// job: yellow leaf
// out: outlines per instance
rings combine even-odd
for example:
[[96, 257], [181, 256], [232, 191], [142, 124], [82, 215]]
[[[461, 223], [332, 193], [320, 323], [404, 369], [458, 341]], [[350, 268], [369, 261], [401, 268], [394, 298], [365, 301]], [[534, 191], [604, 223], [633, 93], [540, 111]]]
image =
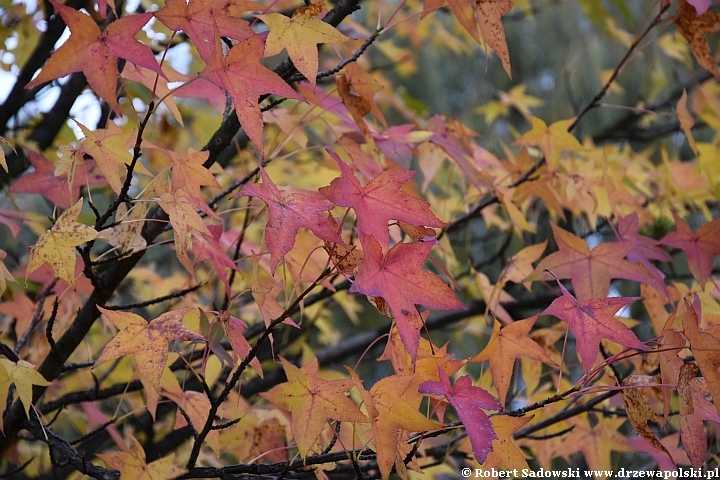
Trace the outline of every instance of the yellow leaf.
[[19, 360], [17, 364], [5, 358], [0, 358], [0, 363], [8, 377], [6, 381], [0, 369], [0, 391], [4, 391], [5, 389], [3, 384], [13, 382], [15, 386], [18, 396], [24, 407], [26, 416], [29, 414], [29, 409], [32, 402], [32, 385], [43, 386], [51, 385], [40, 373], [35, 370], [33, 365], [23, 360]]
[[138, 441], [130, 434], [127, 440], [127, 447], [125, 452], [116, 452], [98, 455], [109, 467], [120, 471], [122, 480], [126, 479], [135, 480], [153, 480], [163, 478], [167, 479], [175, 477], [185, 472], [185, 469], [174, 464], [174, 454], [162, 458], [147, 464], [144, 450]]
[[695, 123], [694, 119], [687, 108], [687, 91], [683, 89], [683, 93], [677, 104], [676, 111], [676, 116], [692, 150], [697, 156], [698, 152], [698, 149], [691, 130]]
[[551, 170], [555, 170], [560, 154], [564, 151], [581, 151], [585, 150], [578, 140], [568, 131], [568, 127], [575, 119], [569, 119], [556, 122], [548, 127], [544, 121], [536, 117], [531, 117], [532, 129], [524, 134], [516, 143], [525, 146], [537, 146], [544, 155]]
[[47, 262], [54, 270], [57, 278], [64, 279], [73, 289], [75, 286], [74, 274], [76, 261], [75, 247], [96, 238], [99, 233], [93, 228], [77, 222], [76, 220], [82, 208], [83, 199], [79, 199], [77, 203], [63, 213], [52, 228], [44, 233], [31, 248], [30, 258], [26, 270], [26, 277]]
[[159, 388], [159, 383], [168, 355], [168, 349], [170, 342], [175, 340], [194, 341], [204, 341], [204, 336], [188, 331], [181, 322], [182, 317], [188, 312], [188, 308], [166, 312], [150, 322], [135, 314], [108, 310], [98, 307], [102, 314], [120, 330], [113, 340], [108, 343], [95, 363], [96, 366], [129, 354], [133, 354], [140, 375], [151, 382], [157, 392]]
[[306, 77], [313, 87], [315, 86], [318, 67], [318, 56], [317, 45], [323, 43], [335, 44], [351, 40], [330, 25], [316, 17], [321, 9], [316, 8], [322, 4], [317, 4], [304, 8], [299, 8], [290, 19], [279, 13], [272, 13], [258, 16], [268, 27], [270, 31], [266, 41], [265, 50], [265, 57], [278, 55], [284, 48], [298, 70]]

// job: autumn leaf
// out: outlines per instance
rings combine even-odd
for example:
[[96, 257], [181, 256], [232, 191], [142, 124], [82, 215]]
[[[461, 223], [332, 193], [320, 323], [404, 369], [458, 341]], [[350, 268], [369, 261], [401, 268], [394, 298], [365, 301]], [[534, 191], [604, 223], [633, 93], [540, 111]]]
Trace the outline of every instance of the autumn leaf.
[[680, 425], [680, 435], [684, 449], [693, 467], [700, 470], [705, 463], [708, 452], [707, 436], [703, 424], [705, 420], [720, 423], [720, 415], [706, 398], [707, 392], [707, 386], [702, 377], [696, 377], [698, 370], [697, 366], [693, 364], [686, 364], [681, 367], [677, 386], [679, 401]]
[[399, 189], [417, 173], [402, 169], [396, 169], [383, 172], [363, 188], [349, 167], [334, 152], [327, 150], [339, 165], [342, 175], [331, 182], [330, 186], [320, 188], [319, 191], [338, 206], [352, 207], [356, 212], [359, 231], [374, 237], [385, 251], [389, 242], [388, 221], [399, 220], [417, 226], [442, 227], [446, 225], [431, 212], [427, 202], [404, 193]]
[[362, 236], [361, 240], [364, 251], [364, 262], [359, 269], [350, 292], [358, 292], [373, 297], [383, 297], [390, 306], [402, 340], [411, 357], [415, 360], [419, 344], [420, 332], [423, 322], [417, 310], [416, 303], [432, 308], [446, 310], [466, 308], [442, 280], [421, 268], [433, 245], [428, 242], [398, 243], [383, 256], [381, 245], [371, 236]]
[[137, 202], [129, 211], [126, 203], [121, 203], [118, 207], [115, 214], [115, 218], [116, 226], [102, 231], [99, 236], [115, 247], [119, 247], [122, 252], [131, 252], [143, 249], [147, 244], [146, 240], [141, 235], [147, 209], [146, 204], [142, 202]]
[[692, 51], [701, 67], [713, 74], [716, 78], [720, 78], [720, 71], [717, 67], [712, 53], [710, 47], [704, 37], [705, 34], [709, 34], [720, 30], [720, 13], [711, 11], [706, 11], [701, 14], [686, 0], [679, 0], [676, 15], [673, 21], [677, 29], [690, 45]]
[[7, 286], [6, 281], [15, 281], [15, 279], [11, 272], [9, 271], [4, 263], [4, 261], [7, 255], [4, 250], [0, 249], [0, 297], [3, 294]]
[[647, 346], [638, 340], [635, 334], [626, 326], [615, 318], [615, 313], [622, 308], [639, 299], [639, 297], [622, 297], [594, 298], [580, 303], [558, 280], [558, 284], [562, 291], [562, 295], [554, 300], [549, 307], [544, 310], [540, 315], [552, 315], [567, 323], [576, 340], [576, 347], [581, 359], [584, 371], [589, 372], [599, 352], [599, 343], [601, 339], [606, 338], [627, 347], [643, 350], [647, 350]]
[[398, 459], [399, 452], [398, 437], [399, 430], [414, 432], [426, 431], [441, 428], [440, 424], [427, 418], [418, 411], [421, 397], [417, 395], [418, 380], [415, 376], [405, 376], [393, 375], [381, 379], [373, 385], [369, 392], [365, 389], [360, 380], [354, 372], [348, 368], [355, 383], [360, 392], [373, 423], [375, 451], [377, 452], [377, 462], [382, 478], [386, 480], [390, 475], [393, 465], [404, 460], [403, 458]]
[[458, 21], [476, 41], [481, 42], [481, 36], [484, 44], [494, 50], [501, 60], [503, 67], [510, 78], [512, 79], [509, 54], [503, 26], [501, 22], [501, 17], [509, 12], [513, 5], [513, 0], [483, 0], [474, 2], [475, 7], [473, 10], [473, 3], [465, 0], [425, 0], [423, 15], [441, 7], [446, 3], [450, 5], [452, 11]]
[[513, 6], [513, 0], [484, 0], [475, 2], [476, 16], [480, 33], [486, 45], [490, 47], [497, 54], [501, 61], [504, 69], [512, 80], [509, 50], [507, 44], [503, 25], [501, 21], [501, 17], [509, 12]]
[[[252, 348], [243, 334], [248, 325], [241, 320], [231, 315], [229, 311], [223, 311], [218, 314], [217, 319], [220, 323], [231, 345], [234, 354], [242, 360], [244, 360], [250, 352]], [[258, 374], [262, 379], [263, 371], [260, 362], [256, 356], [250, 360], [250, 365]]]
[[695, 121], [691, 114], [687, 108], [687, 91], [684, 89], [676, 107], [676, 115], [690, 147], [697, 156], [698, 150], [692, 131]]
[[641, 388], [656, 385], [658, 379], [652, 376], [632, 374], [623, 379], [622, 386], [627, 387], [620, 390], [621, 398], [629, 420], [634, 429], [651, 445], [658, 450], [665, 453], [672, 460], [670, 453], [650, 428], [648, 424], [650, 421], [659, 423], [662, 419], [643, 396]]
[[665, 262], [671, 262], [672, 258], [665, 249], [660, 246], [660, 242], [638, 233], [639, 227], [639, 218], [636, 212], [630, 215], [618, 218], [615, 232], [618, 240], [627, 242], [631, 244], [632, 248], [626, 255], [628, 261], [632, 263], [639, 263], [644, 266], [647, 270], [656, 280], [652, 286], [661, 293], [667, 295], [666, 288], [658, 288], [664, 286], [665, 274], [654, 265], [653, 260]]
[[192, 245], [194, 256], [193, 264], [195, 265], [205, 260], [210, 260], [214, 267], [215, 271], [225, 287], [226, 294], [230, 299], [231, 293], [231, 288], [226, 269], [238, 270], [237, 266], [228, 256], [225, 250], [220, 244], [220, 240], [223, 230], [222, 225], [207, 225], [210, 234], [202, 232], [197, 230], [192, 232]]
[[[36, 371], [34, 366], [28, 362], [21, 360], [13, 362], [5, 358], [0, 358], [0, 399], [2, 402], [0, 405], [0, 414], [4, 411], [6, 405], [6, 401], [10, 384], [14, 384], [18, 396], [24, 408], [27, 418], [32, 402], [32, 395], [33, 385], [42, 386], [49, 386], [50, 384], [40, 373]], [[0, 430], [3, 425], [1, 415], [0, 416]]]
[[476, 362], [490, 361], [490, 371], [501, 402], [504, 406], [512, 377], [513, 368], [517, 357], [521, 356], [542, 362], [552, 366], [558, 366], [538, 344], [528, 336], [538, 317], [537, 316], [514, 322], [502, 328], [500, 322], [495, 320], [492, 335], [488, 344], [482, 352], [469, 361]]
[[284, 48], [288, 55], [299, 72], [303, 74], [313, 87], [315, 87], [318, 68], [318, 44], [336, 44], [351, 40], [329, 24], [321, 20], [316, 16], [322, 11], [323, 1], [315, 4], [296, 9], [291, 19], [279, 13], [272, 13], [256, 16], [268, 26], [269, 32], [266, 42], [264, 56], [268, 57], [280, 54]]
[[533, 419], [533, 415], [529, 415], [524, 417], [515, 417], [507, 415], [498, 415], [491, 418], [492, 429], [498, 437], [492, 441], [491, 451], [489, 452], [483, 465], [486, 469], [494, 465], [497, 469], [500, 465], [509, 470], [515, 468], [520, 470], [524, 468], [529, 468], [527, 461], [523, 453], [513, 441], [513, 434], [524, 426]]
[[[534, 270], [532, 263], [536, 262], [541, 257], [547, 246], [547, 239], [541, 243], [528, 246], [524, 248], [510, 258], [507, 262], [501, 277], [502, 281], [508, 281], [518, 283], [524, 282], [526, 278], [530, 276]], [[501, 283], [499, 278], [498, 283]]]
[[312, 231], [317, 237], [326, 241], [345, 244], [327, 217], [327, 211], [331, 210], [334, 206], [330, 203], [299, 192], [283, 195], [267, 174], [264, 169], [260, 167], [261, 176], [263, 180], [262, 184], [245, 185], [234, 197], [251, 196], [260, 198], [268, 205], [269, 215], [265, 230], [265, 242], [271, 254], [271, 268], [273, 273], [283, 256], [291, 250], [295, 242], [295, 237], [300, 227], [305, 227]]
[[276, 386], [260, 396], [292, 414], [292, 426], [293, 434], [301, 456], [305, 459], [321, 433], [327, 426], [328, 420], [355, 422], [368, 422], [369, 420], [351, 399], [344, 394], [354, 385], [353, 380], [336, 380], [328, 381], [318, 377], [318, 363], [316, 358], [299, 368], [280, 356], [280, 361], [287, 376], [288, 382]]
[[[127, 166], [132, 162], [132, 155], [129, 150], [134, 142], [135, 132], [125, 132], [113, 122], [108, 122], [106, 129], [91, 130], [76, 121], [85, 136], [82, 141], [80, 149], [95, 159], [101, 172], [114, 192], [120, 194], [127, 171]], [[151, 174], [138, 162], [135, 169], [140, 173]]]
[[146, 457], [142, 446], [139, 442], [132, 434], [128, 434], [128, 438], [126, 439], [127, 449], [121, 452], [105, 453], [96, 454], [109, 466], [121, 472], [121, 479], [146, 480], [157, 480], [162, 478], [167, 479], [175, 477], [185, 473], [185, 469], [174, 464], [174, 453], [147, 464]]
[[703, 288], [711, 274], [713, 263], [713, 257], [720, 254], [720, 218], [704, 224], [694, 233], [682, 218], [673, 212], [676, 229], [662, 238], [659, 243], [684, 251], [687, 256], [688, 267], [696, 280], [697, 280]]
[[186, 329], [180, 321], [190, 308], [185, 308], [164, 313], [150, 322], [133, 313], [108, 310], [98, 306], [101, 313], [114, 325], [119, 329], [118, 333], [104, 348], [100, 356], [95, 362], [94, 367], [129, 354], [133, 355], [139, 373], [158, 391], [162, 374], [168, 355], [168, 348], [171, 341], [203, 341], [205, 337]]
[[215, 37], [215, 24], [220, 36], [239, 40], [243, 40], [255, 35], [247, 21], [228, 14], [228, 0], [167, 0], [163, 8], [154, 13], [154, 16], [170, 29], [176, 31], [182, 31], [191, 39], [202, 59], [208, 62], [216, 48]]
[[260, 63], [263, 54], [264, 46], [261, 36], [255, 35], [236, 44], [228, 51], [227, 56], [223, 57], [219, 31], [215, 30], [215, 48], [207, 63], [206, 68], [199, 74], [218, 86], [224, 88], [232, 98], [240, 123], [250, 139], [259, 151], [263, 153], [263, 120], [258, 101], [261, 94], [275, 94], [290, 99], [302, 100], [300, 96], [291, 88], [275, 73]]
[[156, 200], [162, 209], [168, 214], [169, 220], [173, 227], [177, 258], [189, 272], [193, 274], [193, 269], [188, 256], [188, 252], [191, 247], [191, 233], [211, 235], [210, 231], [197, 210], [201, 211], [212, 217], [217, 217], [215, 213], [211, 210], [203, 200], [189, 195], [183, 187], [175, 192], [165, 192]]
[[583, 151], [584, 147], [580, 143], [568, 130], [569, 126], [575, 119], [569, 119], [556, 122], [548, 127], [544, 121], [537, 117], [531, 117], [532, 129], [523, 135], [515, 142], [519, 145], [528, 146], [537, 146], [544, 156], [550, 168], [554, 170], [557, 166], [561, 153], [565, 151]]
[[80, 175], [81, 182], [70, 182], [70, 175], [66, 174], [56, 175], [56, 166], [49, 161], [45, 156], [29, 149], [25, 149], [34, 171], [20, 177], [10, 188], [11, 193], [38, 193], [62, 208], [67, 209], [76, 202], [80, 195], [80, 188], [87, 184], [100, 184], [105, 183], [101, 176], [90, 173], [91, 165], [87, 163], [73, 167], [72, 178]]
[[700, 321], [702, 314], [699, 299], [696, 295], [692, 304], [685, 299], [685, 314], [682, 321], [683, 333], [689, 342], [691, 350], [704, 377], [718, 413], [720, 415], [720, 329], [716, 326], [705, 329], [700, 329]]
[[551, 271], [559, 279], [570, 278], [577, 298], [581, 301], [597, 298], [604, 297], [608, 294], [610, 283], [613, 278], [621, 278], [644, 282], [653, 283], [653, 279], [639, 266], [629, 262], [623, 258], [636, 246], [629, 242], [606, 242], [598, 245], [591, 251], [584, 240], [561, 228], [551, 222], [554, 237], [559, 250], [542, 259], [531, 276], [526, 281], [549, 280], [553, 276], [545, 270]]
[[54, 0], [49, 0], [70, 30], [70, 37], [52, 55], [37, 77], [24, 87], [28, 89], [62, 77], [74, 72], [83, 72], [91, 88], [120, 115], [120, 110], [116, 93], [118, 73], [117, 59], [121, 58], [151, 70], [165, 77], [150, 49], [133, 37], [148, 23], [152, 16], [150, 12], [132, 15], [115, 20], [102, 31], [91, 17], [75, 9], [58, 3]]
[[77, 222], [76, 220], [82, 209], [83, 199], [79, 199], [77, 203], [63, 213], [52, 227], [39, 238], [31, 249], [30, 256], [26, 270], [26, 277], [47, 262], [53, 269], [57, 278], [64, 279], [73, 289], [75, 286], [75, 276], [76, 254], [75, 247], [94, 239], [98, 236], [98, 232], [91, 227]]
[[220, 188], [220, 185], [212, 174], [204, 165], [209, 156], [209, 151], [193, 152], [181, 157], [172, 151], [165, 150], [172, 159], [172, 191], [174, 192], [184, 187], [190, 196], [202, 199], [201, 187], [206, 186], [214, 188]]
[[[0, 166], [7, 172], [9, 172], [6, 158], [4, 148], [0, 147]], [[11, 149], [15, 149], [12, 145], [5, 137], [1, 136], [0, 137], [0, 143], [4, 144], [11, 148]]]
[[481, 388], [473, 386], [471, 377], [467, 375], [460, 377], [456, 382], [455, 387], [451, 385], [449, 376], [439, 367], [440, 381], [424, 381], [419, 388], [420, 393], [444, 396], [455, 409], [467, 432], [473, 447], [473, 451], [478, 462], [483, 464], [492, 446], [492, 441], [498, 438], [493, 429], [490, 420], [487, 415], [482, 409], [491, 410], [500, 410], [504, 407], [490, 394]]

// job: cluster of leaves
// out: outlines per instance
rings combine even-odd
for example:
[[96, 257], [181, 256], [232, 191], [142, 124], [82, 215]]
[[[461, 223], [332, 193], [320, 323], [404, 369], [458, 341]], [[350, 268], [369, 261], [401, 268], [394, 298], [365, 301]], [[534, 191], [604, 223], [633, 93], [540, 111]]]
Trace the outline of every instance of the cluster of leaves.
[[[14, 207], [0, 210], [6, 242], [0, 252], [0, 341], [0, 469], [16, 477], [69, 477], [76, 471], [98, 478], [298, 477], [407, 478], [415, 471], [457, 473], [462, 466], [514, 469], [584, 465], [595, 470], [611, 470], [629, 451], [649, 454], [639, 467], [712, 466], [719, 458], [707, 455], [720, 419], [720, 278], [713, 269], [713, 258], [720, 253], [719, 184], [720, 75], [704, 35], [720, 30], [720, 16], [706, 0], [666, 0], [649, 6], [634, 36], [618, 27], [613, 16], [590, 0], [580, 3], [596, 23], [625, 42], [625, 50], [595, 96], [571, 118], [545, 122], [530, 111], [542, 104], [519, 84], [481, 108], [488, 122], [515, 114], [522, 129], [500, 155], [484, 148], [477, 134], [460, 120], [418, 112], [371, 63], [374, 48], [396, 61], [415, 43], [436, 40], [443, 48], [476, 40], [511, 78], [511, 59], [502, 20], [512, 14], [533, 15], [530, 2], [434, 0], [393, 2], [337, 1], [333, 4], [236, 0], [142, 1], [127, 10], [120, 2], [47, 1], [37, 13], [20, 4], [3, 11], [15, 22], [2, 28], [4, 58], [14, 57], [16, 82], [0, 109], [4, 129], [2, 167], [14, 178], [2, 198]], [[687, 141], [685, 156], [658, 131], [643, 148], [574, 136], [579, 123], [617, 87], [623, 70], [653, 44], [653, 33], [671, 21], [680, 36], [663, 42], [661, 50], [692, 65], [691, 51], [702, 69], [655, 104], [634, 107], [604, 134], [608, 138], [636, 128], [653, 132], [649, 115], [668, 116]], [[87, 86], [101, 115], [95, 128], [74, 107]], [[478, 231], [503, 240], [477, 260]], [[42, 117], [33, 113], [50, 91], [61, 94]], [[69, 36], [52, 51], [67, 25]], [[25, 157], [32, 167], [20, 177]]]

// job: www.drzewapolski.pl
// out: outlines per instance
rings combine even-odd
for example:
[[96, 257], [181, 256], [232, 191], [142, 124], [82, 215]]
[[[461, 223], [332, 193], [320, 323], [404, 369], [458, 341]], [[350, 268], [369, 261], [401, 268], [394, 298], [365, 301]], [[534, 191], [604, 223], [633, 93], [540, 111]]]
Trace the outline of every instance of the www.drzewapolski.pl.
[[465, 468], [461, 470], [462, 477], [467, 478], [580, 478], [654, 478], [666, 480], [673, 478], [701, 478], [706, 480], [715, 479], [720, 480], [720, 467], [712, 470], [707, 470], [688, 468], [679, 468], [675, 470], [629, 470], [622, 468], [616, 472], [611, 470], [585, 470], [569, 468], [561, 470], [546, 470], [542, 468], [538, 470], [527, 469], [499, 470], [494, 468], [486, 469], [479, 468], [475, 469]]

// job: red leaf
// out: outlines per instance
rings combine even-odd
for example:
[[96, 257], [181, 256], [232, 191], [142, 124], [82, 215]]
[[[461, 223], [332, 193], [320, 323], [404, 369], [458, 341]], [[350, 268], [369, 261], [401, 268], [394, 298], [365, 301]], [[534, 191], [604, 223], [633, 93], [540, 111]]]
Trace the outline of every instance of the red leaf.
[[55, 166], [42, 154], [26, 149], [27, 154], [34, 171], [18, 179], [10, 188], [11, 193], [35, 193], [40, 194], [60, 207], [64, 209], [70, 208], [79, 198], [79, 192], [81, 187], [87, 184], [99, 184], [105, 182], [101, 176], [89, 173], [92, 164], [85, 163], [84, 168], [78, 166], [75, 173], [79, 181], [74, 182], [71, 189], [68, 184], [68, 176], [65, 174], [58, 177], [55, 176]]
[[203, 60], [208, 61], [216, 48], [213, 24], [217, 25], [220, 36], [239, 40], [243, 40], [254, 35], [247, 21], [227, 14], [228, 0], [222, 0], [176, 0], [167, 0], [164, 7], [154, 14], [162, 23], [172, 30], [182, 30], [193, 42]]
[[433, 244], [428, 242], [404, 243], [397, 244], [383, 257], [381, 245], [371, 236], [362, 235], [361, 240], [364, 251], [364, 263], [359, 269], [353, 285], [349, 291], [362, 293], [368, 296], [384, 298], [390, 306], [403, 343], [414, 361], [418, 350], [420, 336], [419, 332], [423, 322], [415, 305], [421, 304], [431, 308], [446, 310], [466, 308], [443, 281], [435, 275], [423, 270], [421, 266], [429, 254]]
[[599, 343], [602, 338], [606, 338], [627, 347], [647, 350], [647, 346], [641, 342], [632, 331], [614, 316], [618, 310], [639, 299], [639, 297], [622, 297], [596, 298], [580, 302], [558, 281], [563, 294], [554, 300], [541, 314], [552, 315], [567, 323], [570, 329], [576, 338], [576, 347], [582, 361], [583, 368], [587, 373], [591, 368], [599, 352]]
[[690, 271], [703, 288], [712, 270], [712, 257], [720, 253], [720, 219], [705, 223], [694, 233], [683, 219], [673, 213], [677, 230], [668, 234], [659, 241], [665, 245], [683, 250], [687, 255], [687, 260]]
[[262, 184], [245, 185], [234, 198], [241, 196], [251, 196], [260, 198], [268, 205], [269, 217], [265, 232], [265, 240], [271, 255], [271, 266], [273, 273], [283, 256], [291, 250], [295, 242], [295, 237], [300, 227], [306, 227], [321, 239], [346, 245], [328, 219], [326, 212], [334, 208], [331, 203], [300, 193], [291, 193], [283, 196], [261, 166], [260, 171], [263, 180]]
[[91, 88], [119, 114], [120, 110], [116, 97], [117, 81], [118, 75], [117, 58], [122, 58], [153, 71], [165, 78], [150, 48], [133, 38], [148, 22], [153, 14], [149, 12], [132, 15], [111, 22], [103, 32], [90, 16], [58, 3], [54, 0], [49, 0], [70, 30], [71, 34], [68, 40], [56, 50], [38, 76], [25, 87], [27, 89], [64, 76], [74, 72], [83, 72]]
[[206, 67], [200, 75], [227, 90], [233, 101], [240, 122], [250, 139], [262, 154], [263, 148], [263, 119], [258, 102], [260, 95], [268, 93], [279, 95], [289, 99], [302, 99], [299, 95], [283, 81], [281, 77], [260, 63], [264, 50], [264, 44], [262, 38], [256, 35], [243, 40], [230, 49], [226, 57], [223, 57], [219, 31], [215, 30], [215, 48], [207, 63]]
[[235, 270], [239, 270], [229, 257], [219, 242], [223, 230], [222, 225], [208, 225], [207, 227], [211, 235], [193, 229], [194, 236], [192, 245], [194, 254], [194, 264], [209, 259], [213, 264], [218, 275], [225, 287], [228, 298], [229, 300], [231, 291], [225, 267]]
[[491, 394], [481, 388], [473, 386], [471, 377], [467, 375], [460, 377], [453, 388], [448, 375], [439, 367], [440, 381], [425, 381], [418, 387], [421, 393], [445, 396], [447, 400], [455, 409], [466, 430], [471, 442], [476, 459], [478, 463], [484, 463], [488, 453], [492, 450], [492, 441], [498, 439], [490, 421], [483, 409], [502, 410], [502, 405]]
[[436, 227], [444, 227], [445, 223], [440, 220], [431, 212], [429, 203], [400, 191], [400, 187], [416, 174], [416, 172], [402, 169], [397, 169], [384, 172], [377, 176], [366, 187], [361, 187], [359, 182], [350, 169], [333, 151], [327, 151], [334, 158], [340, 167], [343, 176], [334, 179], [328, 187], [323, 187], [318, 190], [330, 200], [339, 206], [352, 207], [356, 213], [360, 232], [374, 237], [381, 245], [384, 250], [389, 243], [388, 220], [400, 220], [413, 225]]

